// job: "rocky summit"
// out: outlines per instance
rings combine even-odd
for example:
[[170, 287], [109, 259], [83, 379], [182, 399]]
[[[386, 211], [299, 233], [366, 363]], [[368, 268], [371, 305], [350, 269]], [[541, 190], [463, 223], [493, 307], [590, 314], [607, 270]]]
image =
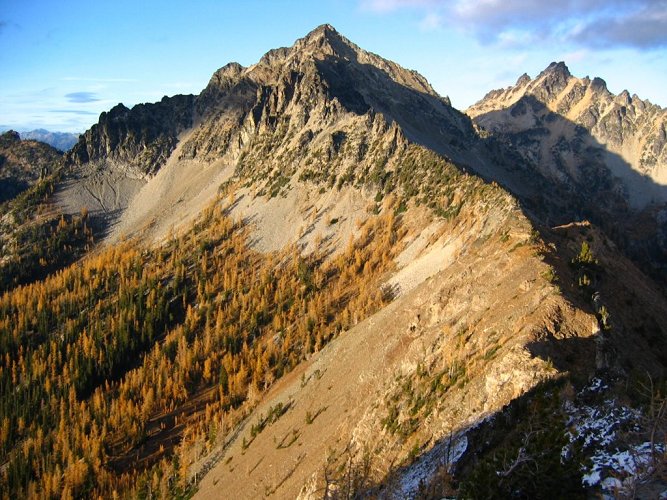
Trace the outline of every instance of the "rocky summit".
[[[198, 97], [179, 96], [151, 105], [141, 105], [129, 110], [120, 104], [101, 116], [99, 123], [86, 133], [67, 156], [75, 177], [89, 180], [84, 191], [77, 186], [63, 196], [63, 204], [72, 211], [85, 204], [91, 211], [118, 215], [123, 213], [140, 188], [160, 170], [184, 177], [183, 183], [170, 181], [163, 189], [167, 191], [194, 183], [193, 190], [202, 190], [212, 176], [228, 177], [230, 168], [237, 173], [267, 174], [259, 169], [267, 169], [286, 178], [303, 169], [310, 152], [328, 142], [327, 156], [335, 155], [342, 146], [357, 148], [356, 161], [363, 161], [372, 142], [370, 135], [386, 134], [390, 127], [397, 141], [404, 137], [462, 162], [474, 160], [475, 136], [470, 119], [451, 107], [448, 100], [439, 97], [424, 78], [376, 55], [365, 52], [327, 25], [315, 30], [291, 47], [269, 51], [257, 64], [246, 69], [232, 62], [214, 73], [208, 85]], [[277, 158], [260, 158], [250, 173], [243, 160], [261, 141], [274, 148]], [[120, 224], [124, 231], [131, 232], [139, 216], [151, 218], [154, 208], [140, 204], [130, 209], [131, 225]], [[160, 210], [172, 209], [180, 194], [163, 193], [160, 197]], [[192, 216], [202, 210], [200, 204], [184, 211]], [[321, 169], [315, 173], [319, 176], [336, 175]], [[197, 176], [203, 168], [208, 169], [201, 179]]]
[[288, 47], [271, 50], [251, 67], [231, 62], [215, 72], [200, 95], [165, 97], [158, 103], [113, 107], [34, 185], [2, 206], [7, 254], [0, 265], [0, 342], [6, 355], [0, 358], [1, 488], [8, 496], [274, 498], [544, 498], [650, 494], [664, 490], [665, 447], [664, 378], [667, 371], [667, 299], [665, 292], [664, 110], [629, 94], [611, 95], [601, 79], [575, 79], [563, 63], [553, 63], [534, 80], [524, 74], [512, 88], [493, 91], [463, 114], [420, 75], [359, 47], [325, 24]]
[[667, 191], [664, 187], [667, 182], [667, 111], [626, 91], [616, 95], [610, 92], [601, 78], [579, 78], [572, 76], [564, 62], [551, 64], [533, 80], [524, 74], [513, 87], [489, 92], [484, 98], [466, 111], [478, 125], [493, 133], [498, 133], [517, 146], [522, 156], [543, 173], [558, 182], [571, 183], [578, 188], [592, 184], [609, 183], [635, 208], [642, 208], [650, 204], [661, 204], [667, 201]]

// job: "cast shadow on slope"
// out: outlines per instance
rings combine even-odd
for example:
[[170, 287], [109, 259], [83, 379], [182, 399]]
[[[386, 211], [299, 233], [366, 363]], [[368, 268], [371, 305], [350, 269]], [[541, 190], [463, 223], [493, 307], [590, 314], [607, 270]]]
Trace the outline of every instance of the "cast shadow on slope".
[[[516, 196], [523, 210], [547, 242], [551, 242], [551, 227], [576, 221], [589, 220], [603, 229], [606, 234], [638, 263], [647, 275], [664, 281], [665, 277], [655, 272], [667, 263], [667, 254], [660, 244], [659, 233], [638, 232], [636, 221], [642, 217], [650, 217], [650, 207], [640, 214], [632, 210], [622, 188], [606, 166], [606, 162], [613, 161], [617, 172], [622, 168], [622, 178], [634, 184], [644, 184], [667, 199], [667, 186], [661, 186], [635, 170], [619, 156], [609, 151], [582, 127], [548, 110], [542, 103], [531, 97], [521, 106], [531, 106], [535, 114], [553, 125], [552, 129], [571, 132], [573, 139], [569, 141], [559, 138], [554, 142], [559, 145], [552, 153], [567, 181], [560, 181], [548, 178], [515, 151], [517, 147], [528, 147], [546, 133], [546, 128], [536, 127], [510, 137], [509, 145], [504, 143], [504, 138], [491, 136], [483, 140], [482, 151], [492, 167], [481, 172], [473, 165], [472, 169], [488, 182], [496, 181]], [[406, 132], [409, 139], [442, 155], [454, 158], [453, 145], [457, 139], [475, 142], [476, 136], [467, 137], [467, 132], [474, 134], [469, 118], [446, 105], [438, 98], [398, 83], [383, 70], [373, 65], [359, 63], [355, 52], [343, 43], [334, 44], [342, 58], [331, 58], [320, 63], [320, 70], [325, 78], [331, 98], [335, 97], [345, 106], [357, 113], [365, 113], [372, 109], [384, 112], [408, 132], [417, 130], [418, 125], [425, 125], [435, 130], [427, 136]], [[592, 314], [597, 314], [588, 297], [583, 297], [580, 288], [571, 285], [576, 280], [560, 252], [549, 252], [544, 256], [547, 263], [553, 266], [569, 285], [561, 287], [561, 292], [569, 302]], [[656, 344], [646, 339], [664, 337], [652, 322], [641, 335], [643, 345]], [[568, 173], [565, 163], [565, 154], [572, 154], [580, 159], [578, 169]], [[355, 88], [352, 82], [372, 78], [374, 85]], [[361, 94], [362, 88], [378, 88], [378, 94], [371, 96]], [[451, 134], [444, 133], [440, 123], [447, 123]], [[449, 115], [464, 125], [454, 127]], [[667, 357], [660, 354], [658, 364], [663, 364]], [[610, 275], [607, 279], [613, 282], [618, 278]], [[458, 167], [465, 168], [470, 164], [464, 163]], [[426, 118], [420, 113], [426, 109]], [[389, 99], [393, 95], [401, 99]], [[651, 310], [644, 315], [652, 316]]]
[[[499, 410], [462, 426], [439, 440], [416, 447], [417, 455], [412, 454], [402, 464], [390, 470], [387, 476], [379, 482], [372, 480], [373, 456], [365, 456], [356, 463], [349, 459], [345, 473], [352, 481], [341, 481], [343, 494], [348, 493], [348, 498], [374, 498], [387, 499], [402, 498], [429, 499], [454, 498], [587, 498], [581, 482], [582, 456], [576, 448], [569, 445], [567, 431], [567, 417], [562, 406], [564, 399], [571, 397], [571, 388], [565, 380], [552, 379], [540, 383]], [[573, 450], [569, 456], [563, 457], [563, 449]]]
[[[661, 242], [654, 213], [667, 202], [667, 187], [656, 183], [649, 177], [637, 171], [619, 155], [610, 151], [583, 127], [553, 112], [532, 96], [524, 97], [511, 113], [525, 113], [530, 109], [541, 121], [524, 131], [479, 138], [469, 117], [451, 107], [444, 99], [399, 83], [384, 70], [374, 65], [360, 62], [356, 52], [335, 37], [330, 42], [340, 57], [329, 56], [315, 63], [326, 84], [329, 97], [337, 99], [347, 109], [360, 115], [372, 111], [383, 113], [388, 120], [396, 121], [408, 140], [423, 146], [455, 162], [465, 171], [470, 170], [489, 182], [495, 181], [517, 196], [525, 212], [534, 222], [548, 227], [587, 219], [601, 227], [649, 273], [659, 268], [662, 282], [667, 280], [667, 250]], [[534, 162], [553, 162], [559, 174], [549, 177], [516, 150], [538, 147], [548, 132], [547, 124], [551, 129], [565, 132], [554, 139], [549, 158], [535, 157]], [[643, 192], [650, 203], [642, 210], [633, 209], [630, 202]], [[568, 156], [576, 159], [576, 168], [567, 168]], [[647, 227], [653, 230], [639, 231]]]
[[[637, 498], [654, 498], [655, 491], [664, 491], [664, 455], [660, 453], [641, 453], [649, 438], [651, 446], [664, 440], [665, 419], [663, 414], [652, 413], [655, 394], [646, 393], [645, 377], [619, 383], [602, 375], [576, 388], [568, 378], [551, 379], [540, 383], [493, 414], [462, 427], [436, 442], [417, 458], [407, 460], [405, 464], [391, 472], [386, 480], [367, 488], [372, 497], [433, 499], [444, 498], [509, 498], [562, 499], [598, 497], [602, 491], [614, 497], [636, 497], [630, 493], [637, 487]], [[629, 455], [628, 467], [614, 457], [620, 455]], [[653, 493], [639, 495], [640, 490]]]
[[[632, 167], [628, 162], [595, 139], [585, 128], [553, 112], [532, 96], [525, 96], [510, 109], [510, 114], [518, 119], [529, 113], [536, 117], [535, 124], [515, 132], [502, 132], [485, 138], [488, 151], [493, 155], [498, 169], [516, 172], [522, 183], [531, 183], [535, 188], [532, 194], [526, 195], [503, 183], [501, 179], [494, 179], [518, 197], [526, 214], [534, 221], [545, 228], [586, 220], [598, 226], [649, 275], [664, 285], [667, 281], [667, 249], [665, 245], [667, 228], [658, 218], [659, 212], [665, 208], [667, 199], [667, 186], [661, 185]], [[508, 110], [491, 111], [480, 118], [500, 115]], [[552, 130], [560, 131], [557, 136]]]
[[19, 179], [9, 178], [0, 178], [0, 204], [1, 204], [14, 198], [20, 194], [28, 189], [30, 185], [27, 181]]
[[[665, 284], [667, 280], [667, 253], [661, 228], [656, 215], [667, 198], [667, 186], [663, 186], [637, 171], [620, 156], [610, 151], [581, 126], [549, 110], [532, 96], [528, 96], [513, 114], [526, 113], [529, 107], [538, 120], [537, 125], [522, 132], [501, 134], [500, 140], [508, 140], [513, 150], [538, 151], [549, 129], [561, 131], [562, 136], [549, 138], [554, 145], [549, 152], [550, 157], [536, 159], [554, 164], [563, 175], [564, 181], [549, 178], [538, 171], [539, 167], [521, 159], [520, 168], [527, 172], [534, 171], [536, 182], [541, 188], [534, 197], [517, 196], [525, 212], [533, 221], [549, 249], [543, 253], [544, 260], [556, 271], [553, 278], [561, 294], [574, 306], [595, 316], [598, 320], [595, 353], [589, 362], [611, 370], [628, 375], [636, 371], [664, 377], [667, 366], [667, 331], [662, 320], [665, 309]], [[530, 347], [533, 354], [557, 361], [565, 353], [576, 350], [570, 348], [575, 339], [560, 340]], [[659, 202], [640, 210], [633, 209], [629, 200], [628, 186], [643, 186]], [[584, 242], [593, 244], [594, 251], [599, 253], [586, 271], [593, 282], [584, 283], [577, 255]], [[568, 169], [566, 162], [568, 156], [577, 160], [574, 169]], [[576, 364], [563, 363], [558, 370], [571, 370]], [[593, 225], [569, 223], [589, 220]], [[615, 164], [613, 169], [607, 167], [610, 161]], [[626, 261], [627, 256], [637, 267]], [[611, 313], [610, 320], [602, 319]]]
[[[557, 191], [546, 193], [546, 197], [557, 197], [570, 206], [570, 210], [562, 215], [564, 219], [574, 216], [598, 215], [604, 212], [624, 213], [638, 211], [647, 206], [664, 204], [667, 199], [667, 186], [658, 184], [648, 176], [636, 170], [618, 154], [611, 151], [601, 143], [584, 127], [548, 109], [546, 105], [533, 96], [526, 95], [509, 108], [509, 113], [512, 117], [504, 130], [486, 139], [495, 152], [499, 152], [499, 140], [514, 154], [502, 160], [519, 162], [524, 170], [544, 178]], [[489, 112], [478, 117], [477, 122], [503, 123], [508, 108]], [[533, 116], [535, 120], [528, 127], [520, 125], [531, 121]], [[523, 129], [511, 131], [514, 124]], [[545, 146], [550, 146], [548, 150], [545, 155]], [[515, 153], [524, 152], [523, 157]]]
[[[514, 151], [512, 147], [525, 147], [538, 141], [548, 131], [542, 126], [510, 136], [509, 147], [503, 140], [492, 136], [483, 141], [485, 152], [493, 168], [475, 169], [470, 157], [457, 148], [456, 138], [463, 144], [471, 140], [436, 110], [448, 109], [436, 98], [399, 84], [386, 73], [374, 66], [358, 63], [355, 53], [351, 50], [346, 55], [355, 65], [333, 58], [320, 64], [320, 70], [328, 83], [330, 96], [355, 113], [362, 114], [372, 109], [382, 112], [402, 126], [408, 139], [469, 166], [487, 181], [496, 181], [517, 195], [525, 213], [535, 222], [547, 241], [551, 226], [587, 219], [598, 225], [649, 271], [656, 262], [664, 264], [667, 260], [655, 234], [646, 242], [647, 235], [634, 233], [628, 237], [625, 233], [639, 217], [628, 202], [627, 192], [616, 178], [620, 178], [635, 189], [639, 186], [646, 190], [655, 201], [667, 200], [667, 186], [663, 186], [637, 171], [620, 156], [611, 152], [584, 128], [550, 111], [534, 98], [523, 104], [535, 107], [545, 120], [555, 124], [555, 129], [572, 131], [573, 141], [558, 138], [551, 152], [565, 180], [558, 181], [547, 177]], [[596, 360], [607, 358], [606, 349], [610, 349], [613, 364], [615, 347], [600, 340], [605, 336], [598, 332], [598, 336], [556, 338], [548, 336], [527, 346], [532, 355], [551, 362], [558, 371], [575, 372], [576, 378], [582, 382], [597, 371]], [[357, 71], [363, 71], [394, 95], [407, 96], [400, 102], [364, 95], [349, 84]], [[561, 288], [561, 293], [572, 303], [592, 314], [597, 314], [592, 305], [572, 286]], [[514, 401], [512, 407], [525, 405], [535, 394], [548, 388], [550, 383], [546, 383]], [[658, 371], [665, 370], [664, 340], [657, 355], [649, 363]], [[446, 447], [442, 439], [427, 450], [420, 450], [415, 463], [428, 458], [433, 451]], [[568, 171], [564, 160], [565, 154], [573, 154], [581, 160], [577, 171]], [[656, 331], [636, 340], [647, 350], [651, 344], [648, 338], [662, 332]], [[622, 359], [623, 371], [641, 367], [641, 361], [636, 367], [627, 359]], [[632, 342], [636, 332], [627, 331], [627, 342]], [[449, 134], [443, 132], [440, 123], [447, 123]], [[547, 263], [553, 264], [556, 257], [546, 256]], [[579, 476], [575, 485], [582, 495]], [[653, 206], [643, 213], [648, 217]], [[611, 162], [615, 168], [606, 167]], [[622, 331], [611, 335], [623, 335]]]
[[474, 129], [470, 120], [467, 116], [451, 107], [448, 101], [438, 96], [424, 92], [398, 82], [385, 71], [375, 65], [361, 62], [356, 52], [342, 40], [333, 35], [329, 41], [337, 56], [326, 55], [323, 60], [315, 60], [316, 68], [327, 84], [329, 98], [336, 98], [347, 109], [360, 115], [373, 110], [384, 114], [389, 121], [394, 120], [398, 123], [408, 139], [459, 161], [465, 161], [469, 155], [465, 152], [474, 137]]
[[[657, 377], [663, 376], [667, 360], [665, 336], [653, 315], [660, 314], [633, 304], [627, 307], [639, 307], [633, 314], [619, 314], [606, 330], [599, 312], [586, 292], [576, 285], [576, 274], [571, 267], [568, 255], [555, 252], [545, 254], [545, 262], [556, 269], [560, 291], [575, 306], [597, 316], [597, 332], [590, 337], [562, 336], [547, 331], [525, 347], [532, 355], [547, 361], [561, 373], [570, 373], [560, 382], [548, 381], [539, 384], [529, 392], [513, 400], [509, 405], [489, 418], [476, 422], [470, 427], [455, 430], [454, 436], [460, 439], [461, 433], [465, 433], [468, 448], [461, 461], [454, 464], [450, 461], [451, 438], [441, 439], [419, 453], [414, 462], [401, 468], [394, 474], [395, 480], [387, 486], [392, 492], [386, 495], [416, 493], [416, 498], [438, 498], [455, 493], [458, 485], [465, 496], [478, 497], [520, 495], [527, 498], [553, 498], [554, 492], [569, 490], [562, 498], [586, 498], [586, 493], [582, 487], [581, 461], [563, 459], [561, 453], [568, 445], [566, 439], [567, 422], [559, 400], [564, 381], [572, 381], [577, 386], [584, 385], [592, 375], [619, 377], [623, 380], [632, 380], [637, 374], [650, 372]], [[604, 299], [614, 303], [611, 292], [618, 289], [615, 282], [623, 278], [611, 271], [602, 272]], [[550, 397], [558, 403], [547, 412], [529, 413]], [[604, 223], [605, 211], [594, 212], [594, 207], [582, 203], [580, 210], [589, 210]], [[648, 317], [639, 325], [631, 323], [628, 319], [642, 312]], [[547, 243], [555, 242], [548, 227], [541, 227]], [[457, 485], [453, 479], [452, 474], [463, 481]], [[568, 212], [561, 215], [568, 221]], [[520, 460], [523, 448], [525, 460]], [[617, 308], [611, 306], [612, 316]], [[531, 208], [539, 211], [540, 205]], [[642, 300], [633, 296], [635, 302]]]

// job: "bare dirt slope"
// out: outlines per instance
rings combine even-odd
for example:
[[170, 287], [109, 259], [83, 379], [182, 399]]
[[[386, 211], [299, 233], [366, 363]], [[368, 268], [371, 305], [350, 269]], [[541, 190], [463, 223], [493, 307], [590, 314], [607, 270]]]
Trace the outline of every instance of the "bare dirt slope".
[[[141, 235], [148, 242], [162, 240], [172, 230], [176, 230], [182, 225], [193, 222], [194, 218], [216, 197], [220, 185], [230, 177], [233, 171], [233, 166], [223, 159], [215, 162], [201, 162], [197, 160], [183, 160], [179, 158], [182, 141], [158, 173], [145, 183], [132, 199], [114, 231], [110, 235], [111, 243], [125, 237]], [[190, 135], [186, 131], [184, 140]]]
[[66, 213], [76, 213], [85, 210], [94, 216], [100, 217], [109, 222], [112, 227], [116, 224], [131, 202], [146, 183], [145, 179], [126, 170], [123, 165], [105, 161], [103, 162], [88, 163], [77, 168], [76, 173], [60, 184], [55, 194], [55, 201], [59, 208]]
[[251, 240], [253, 247], [263, 252], [278, 251], [294, 243], [303, 253], [309, 253], [317, 249], [326, 251], [333, 255], [358, 235], [358, 230], [361, 224], [372, 216], [372, 192], [345, 187], [339, 191], [334, 189], [321, 193], [318, 187], [296, 184], [293, 188], [281, 195], [271, 198], [257, 197], [249, 190], [243, 189], [235, 193], [230, 212], [233, 217], [246, 221], [253, 228], [253, 236]]
[[[346, 460], [360, 460], [365, 450], [370, 453], [372, 464], [369, 479], [380, 479], [389, 468], [407, 461], [410, 449], [426, 451], [450, 434], [480, 420], [544, 380], [557, 375], [556, 369], [545, 359], [533, 356], [528, 346], [545, 341], [547, 334], [559, 339], [578, 338], [584, 342], [592, 335], [595, 318], [572, 307], [542, 275], [549, 267], [538, 258], [529, 240], [529, 227], [512, 213], [488, 224], [464, 218], [456, 228], [449, 228], [465, 245], [445, 246], [440, 238], [413, 252], [411, 262], [418, 262], [421, 255], [432, 264], [429, 274], [405, 261], [399, 283], [412, 283], [387, 307], [340, 336], [300, 368], [273, 387], [230, 441], [213, 454], [220, 456], [216, 466], [201, 481], [196, 498], [256, 498], [274, 493], [277, 498], [319, 498], [323, 494], [325, 465], [330, 461], [328, 474], [335, 477], [334, 465]], [[426, 396], [430, 415], [417, 407], [418, 426], [409, 429], [405, 420], [409, 404], [406, 400], [426, 390], [436, 376], [443, 373], [453, 383], [439, 393]], [[250, 429], [278, 404], [289, 405], [288, 411], [254, 437]], [[389, 422], [392, 404], [402, 406], [397, 422]], [[412, 384], [410, 395], [403, 392], [406, 381]]]

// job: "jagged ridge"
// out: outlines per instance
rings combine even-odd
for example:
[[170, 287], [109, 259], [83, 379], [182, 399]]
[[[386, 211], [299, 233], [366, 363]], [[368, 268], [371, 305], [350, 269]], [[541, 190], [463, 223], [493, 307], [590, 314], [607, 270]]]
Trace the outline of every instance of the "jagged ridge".
[[[550, 178], [559, 181], [567, 180], [581, 187], [585, 184], [617, 182], [616, 187], [633, 206], [640, 208], [650, 203], [667, 201], [667, 119], [667, 111], [626, 91], [618, 95], [611, 94], [602, 78], [579, 78], [572, 76], [564, 62], [553, 62], [533, 80], [523, 74], [514, 86], [489, 92], [484, 98], [466, 111], [477, 124], [496, 134], [507, 137], [532, 164]], [[600, 167], [594, 172], [585, 172], [585, 166], [591, 163]]]
[[164, 97], [159, 103], [135, 105], [131, 110], [121, 103], [100, 115], [99, 122], [81, 136], [78, 142], [66, 156], [66, 165], [73, 166], [103, 160], [110, 160], [123, 163], [140, 174], [149, 175], [153, 174], [164, 164], [176, 145], [179, 133], [192, 125], [194, 95], [178, 95], [173, 97]]

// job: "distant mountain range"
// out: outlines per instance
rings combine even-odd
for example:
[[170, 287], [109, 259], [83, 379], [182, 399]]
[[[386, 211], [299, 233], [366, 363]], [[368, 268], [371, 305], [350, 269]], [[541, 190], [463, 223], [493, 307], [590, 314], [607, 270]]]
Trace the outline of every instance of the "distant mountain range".
[[21, 139], [26, 139], [35, 140], [46, 143], [61, 151], [65, 152], [70, 150], [75, 145], [79, 138], [79, 134], [63, 132], [54, 132], [39, 128], [31, 131], [19, 132]]
[[564, 62], [553, 63], [533, 80], [524, 74], [514, 86], [489, 92], [483, 99], [468, 109], [467, 113], [480, 126], [514, 146], [524, 159], [551, 181], [568, 186], [579, 192], [597, 182], [603, 181], [622, 195], [633, 208], [642, 208], [652, 203], [664, 203], [667, 199], [667, 192], [664, 187], [667, 182], [667, 110], [633, 95], [626, 90], [617, 96], [609, 92], [602, 78], [579, 78], [572, 76]]

